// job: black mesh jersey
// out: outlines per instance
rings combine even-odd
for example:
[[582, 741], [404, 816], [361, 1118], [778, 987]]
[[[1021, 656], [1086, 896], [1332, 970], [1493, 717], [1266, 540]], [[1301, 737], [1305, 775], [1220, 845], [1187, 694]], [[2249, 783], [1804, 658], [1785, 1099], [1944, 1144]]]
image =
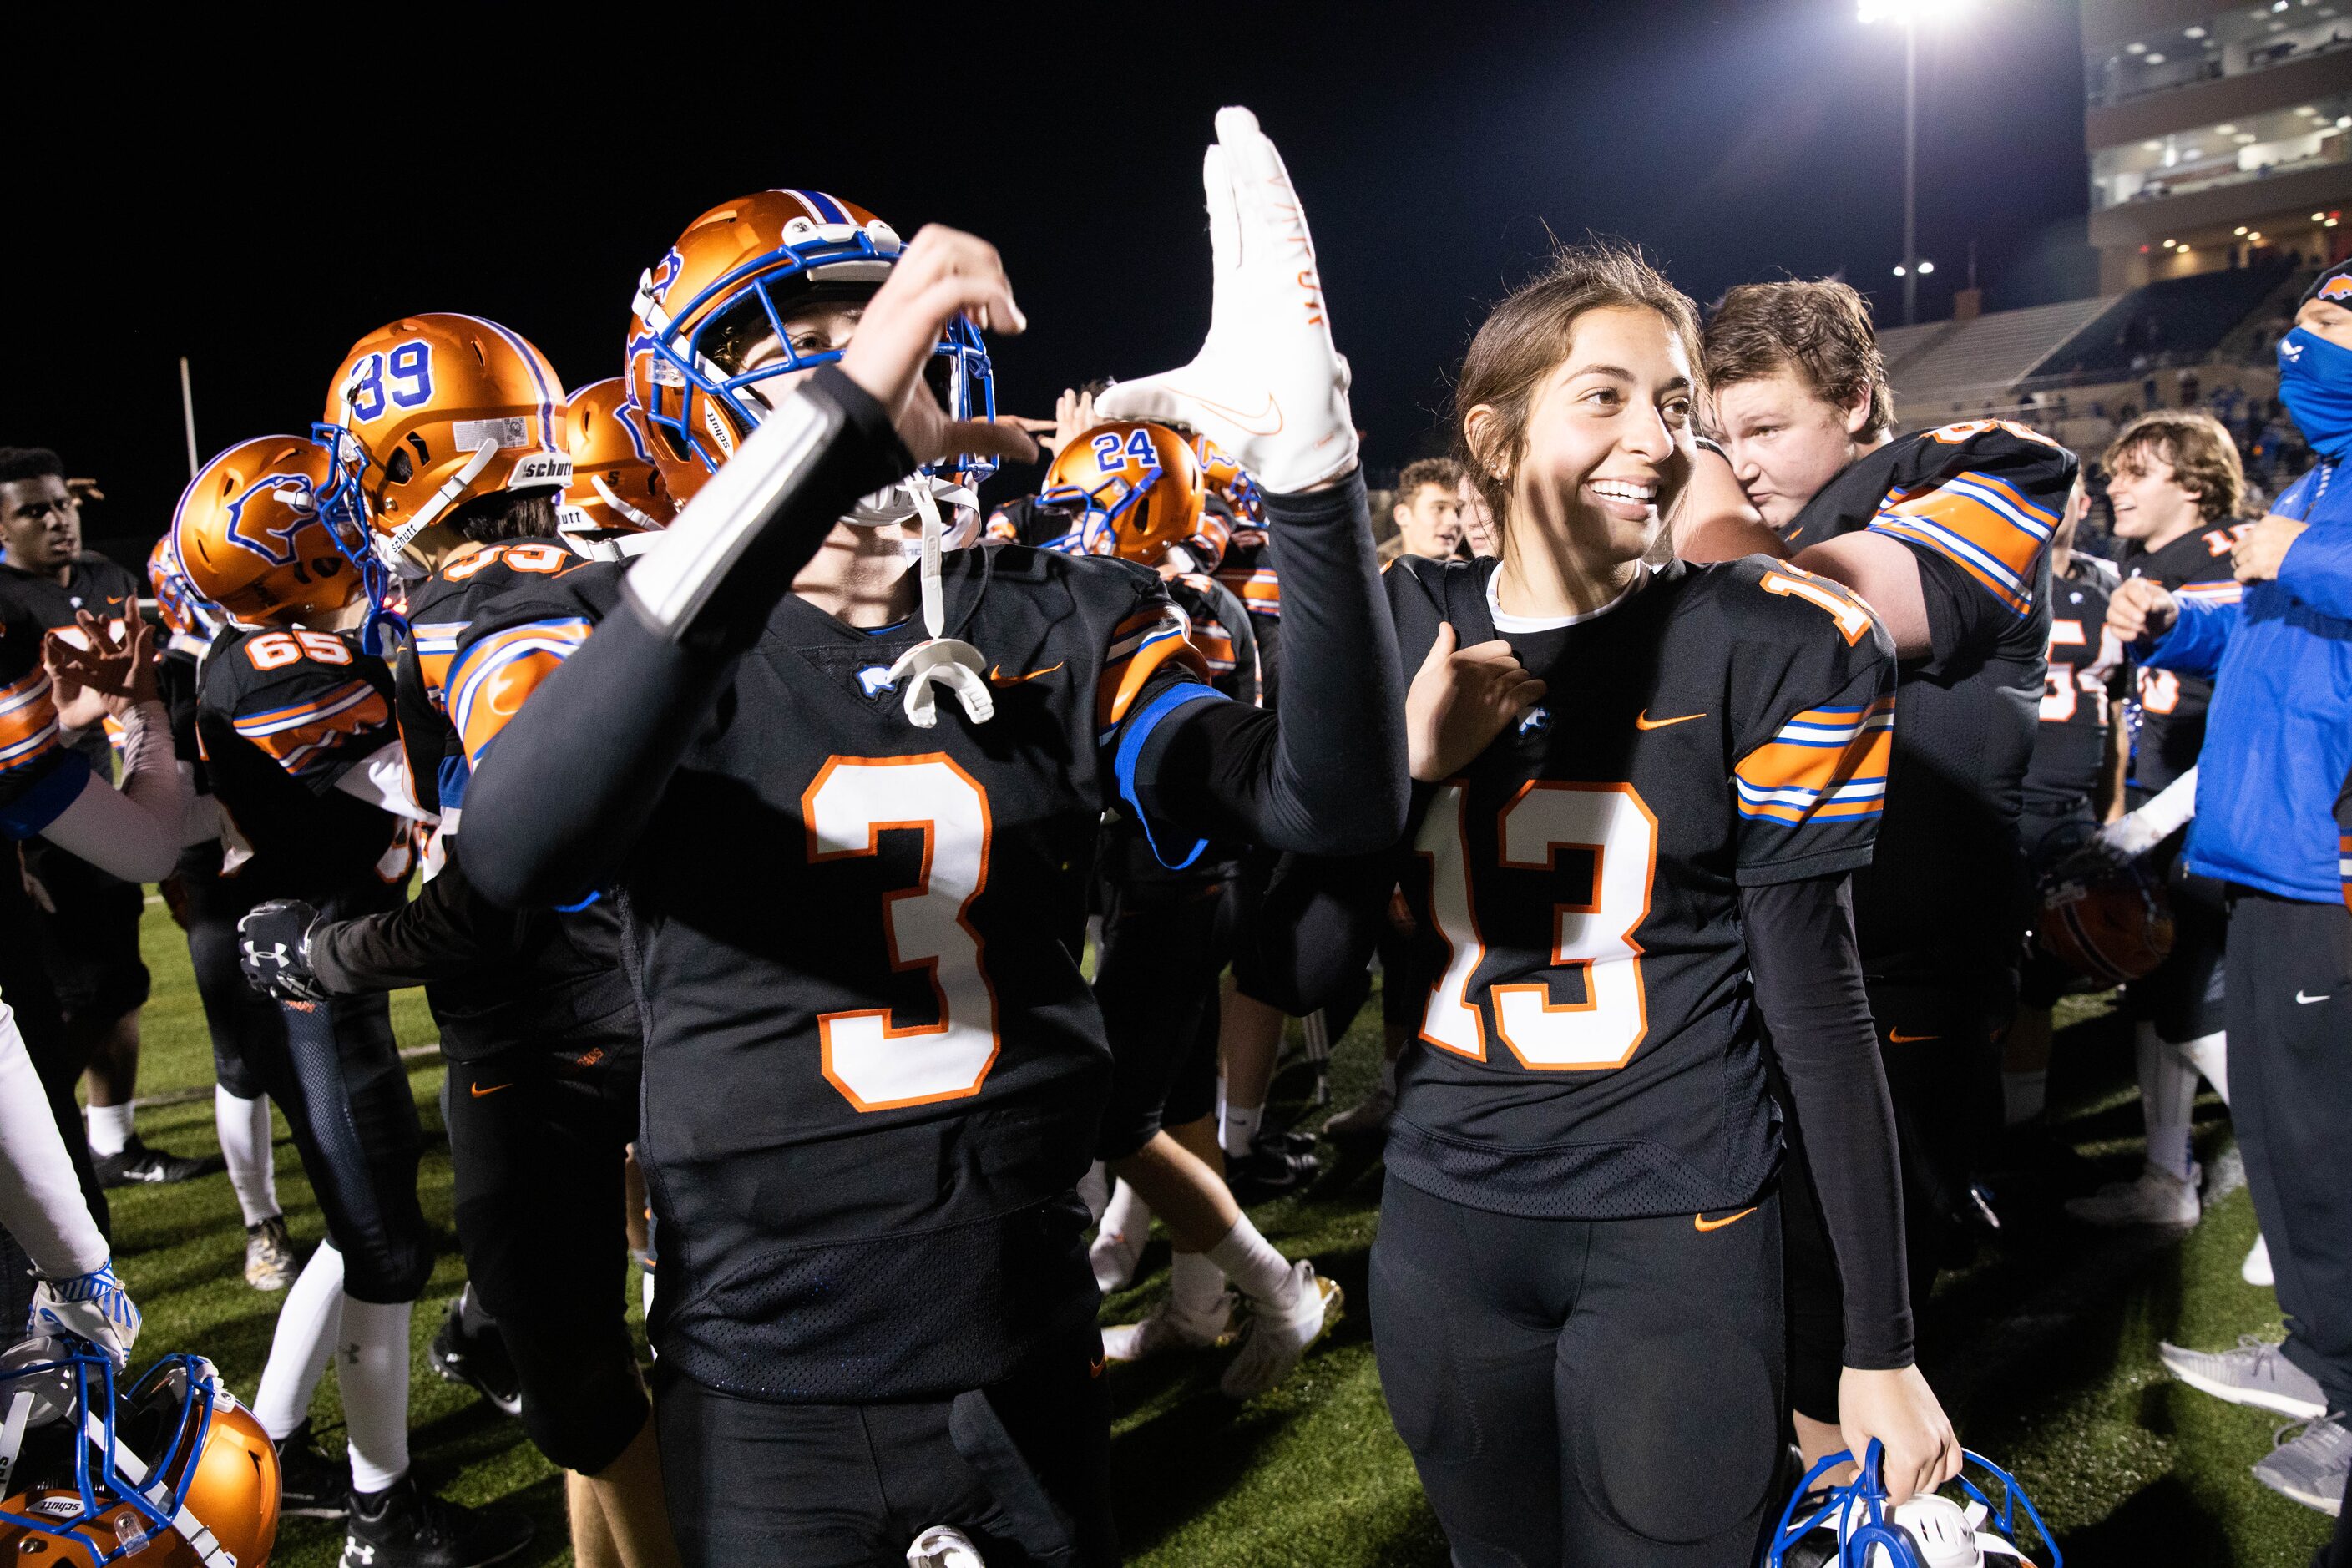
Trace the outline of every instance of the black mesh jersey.
[[[20, 615], [29, 622], [48, 629], [73, 626], [77, 612], [87, 612], [98, 619], [121, 621], [137, 614], [142, 581], [135, 574], [102, 554], [84, 551], [68, 566], [62, 584], [50, 575], [0, 563], [0, 604], [12, 620]], [[104, 726], [91, 726], [71, 746], [102, 777], [111, 777], [110, 746]]]
[[[2195, 766], [2202, 743], [2213, 682], [2193, 673], [2134, 665], [2134, 700], [2139, 720], [2130, 776], [2133, 785], [2153, 795]], [[2185, 535], [2155, 551], [2135, 551], [2121, 563], [2124, 577], [2147, 577], [2175, 594], [2210, 604], [2236, 604], [2242, 592], [2233, 574], [2230, 551], [2252, 523], [2222, 523]]]
[[2090, 810], [2105, 769], [2111, 719], [2111, 688], [2119, 675], [2124, 656], [2121, 640], [2105, 626], [2109, 597], [2119, 581], [2115, 565], [2097, 557], [2075, 552], [2063, 576], [2053, 574], [2049, 640], [2038, 727], [2021, 792], [2026, 811], [2043, 816], [2065, 816]]
[[[1882, 811], [1896, 710], [1891, 644], [1864, 605], [1836, 584], [1760, 556], [1710, 567], [1669, 564], [1611, 608], [1549, 630], [1503, 621], [1499, 632], [1550, 693], [1457, 778], [1418, 791], [1410, 858], [1401, 877], [1417, 924], [1410, 982], [1423, 996], [1418, 1049], [1406, 1055], [1387, 1159], [1391, 1172], [1422, 1190], [1480, 1209], [1529, 1215], [1609, 1219], [1718, 1209], [1750, 1204], [1774, 1173], [1780, 1147], [1737, 914], [1739, 887], [1839, 874], [1868, 863]], [[1406, 668], [1419, 668], [1444, 617], [1465, 646], [1496, 635], [1486, 592], [1496, 561], [1446, 563], [1408, 557], [1384, 574]]]
[[[462, 878], [445, 892], [455, 896], [441, 934], [457, 934], [503, 949], [502, 956], [476, 972], [427, 982], [427, 1000], [443, 1031], [443, 1049], [455, 1060], [476, 1059], [517, 1047], [571, 1051], [574, 1036], [635, 1032], [624, 1015], [634, 1011], [634, 999], [621, 963], [621, 920], [610, 901], [593, 899], [574, 909], [533, 910], [516, 915], [494, 910]], [[395, 664], [396, 705], [404, 751], [419, 802], [440, 816], [439, 837], [426, 871], [461, 853], [463, 795], [469, 771], [462, 743], [449, 715], [446, 682], [460, 637], [483, 605], [522, 584], [535, 584], [587, 563], [556, 541], [527, 541], [490, 546], [447, 563], [408, 589], [410, 635]], [[594, 571], [616, 574], [618, 563], [597, 563]], [[418, 934], [432, 938], [426, 922], [417, 922]]]
[[1931, 633], [1930, 653], [1903, 663], [1893, 769], [1875, 859], [1855, 878], [1856, 931], [1867, 979], [1882, 1000], [1892, 992], [1937, 994], [2005, 1022], [2013, 1009], [2017, 958], [2032, 898], [2019, 830], [2023, 780], [2035, 742], [2051, 617], [2048, 549], [2078, 466], [2072, 452], [2035, 432], [2005, 421], [1981, 419], [1904, 437], [1855, 460], [1807, 505], [1784, 535], [1798, 549], [1863, 530], [1900, 541], [1916, 556]]
[[354, 889], [404, 887], [412, 866], [408, 821], [336, 786], [346, 774], [397, 739], [392, 672], [383, 659], [362, 651], [358, 633], [230, 627], [219, 634], [203, 665], [196, 721], [197, 739], [215, 794], [232, 830], [224, 869], [252, 899], [299, 898], [324, 908]]
[[[939, 1396], [999, 1380], [1040, 1343], [1090, 1323], [1097, 1300], [1081, 1242], [1088, 1216], [1071, 1191], [1088, 1163], [1109, 1074], [1101, 1018], [1077, 967], [1098, 823], [1108, 802], [1132, 794], [1131, 762], [1152, 728], [1185, 702], [1216, 700], [1156, 577], [1126, 563], [990, 542], [946, 557], [947, 627], [986, 658], [996, 713], [974, 726], [943, 692], [936, 729], [914, 728], [888, 671], [925, 635], [919, 622], [868, 633], [788, 595], [739, 661], [635, 847], [621, 879], [646, 1032], [640, 1153], [657, 1215], [663, 1279], [652, 1333], [666, 1363], [701, 1383], [753, 1398], [806, 1403]], [[578, 568], [498, 598], [477, 614], [450, 673], [451, 710], [476, 763], [530, 691], [618, 605], [618, 576]]]

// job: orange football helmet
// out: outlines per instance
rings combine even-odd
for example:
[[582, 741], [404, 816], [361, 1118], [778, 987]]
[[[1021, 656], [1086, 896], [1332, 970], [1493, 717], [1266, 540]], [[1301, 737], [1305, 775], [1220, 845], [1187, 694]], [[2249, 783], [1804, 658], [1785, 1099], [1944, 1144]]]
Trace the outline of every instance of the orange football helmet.
[[2035, 933], [2040, 947], [2074, 973], [2105, 987], [2140, 979], [2158, 966], [2169, 953], [2174, 941], [2174, 922], [2165, 886], [2139, 864], [2106, 865], [2086, 858], [2059, 870], [2044, 884]]
[[1056, 547], [1076, 553], [1112, 554], [1147, 565], [1157, 565], [1171, 546], [1188, 542], [1200, 531], [1204, 510], [1203, 473], [1192, 448], [1174, 430], [1153, 423], [1123, 421], [1100, 425], [1066, 442], [1051, 466], [1038, 496], [1038, 507], [1070, 518], [1070, 531]]
[[640, 415], [629, 402], [626, 377], [613, 377], [576, 389], [565, 398], [565, 439], [573, 462], [573, 480], [564, 498], [566, 531], [635, 532], [665, 529], [676, 510], [652, 456]]
[[1250, 474], [1205, 436], [1195, 436], [1192, 447], [1202, 468], [1207, 489], [1224, 501], [1233, 513], [1235, 527], [1264, 527], [1263, 494]]
[[24, 1423], [0, 1503], [0, 1551], [17, 1563], [106, 1565], [133, 1556], [154, 1568], [266, 1568], [274, 1546], [279, 1507], [279, 1467], [275, 1447], [259, 1423], [233, 1398], [208, 1361], [186, 1353], [166, 1356], [120, 1394], [110, 1358], [76, 1340], [35, 1338], [0, 1353], [0, 1405], [23, 1412]]
[[[758, 383], [838, 361], [838, 351], [796, 349], [784, 327], [790, 314], [813, 301], [860, 306], [877, 290], [902, 249], [898, 235], [865, 208], [812, 189], [770, 189], [721, 204], [699, 216], [638, 285], [625, 353], [630, 401], [646, 419], [654, 460], [677, 507], [683, 508], [766, 415]], [[975, 329], [959, 321], [940, 343], [928, 374], [951, 418], [994, 418], [993, 392], [988, 357]], [[994, 468], [993, 460], [961, 459], [924, 472], [940, 499], [976, 511], [976, 487]], [[917, 512], [903, 483], [866, 500], [850, 520], [874, 524], [903, 521]]]
[[511, 330], [475, 316], [433, 312], [402, 319], [366, 335], [350, 351], [331, 383], [325, 412], [314, 434], [336, 454], [341, 499], [383, 539], [380, 554], [390, 563], [418, 532], [469, 500], [498, 492], [565, 489], [572, 479], [572, 461], [564, 440], [562, 385], [544, 354]]
[[373, 561], [362, 524], [336, 503], [337, 467], [328, 448], [299, 436], [269, 436], [245, 441], [215, 456], [193, 479], [177, 504], [169, 538], [172, 552], [194, 594], [241, 623], [274, 624], [303, 616], [326, 616], [349, 605], [363, 592], [362, 562]]
[[167, 531], [150, 551], [148, 573], [161, 620], [172, 634], [208, 642], [219, 630], [223, 618], [217, 606], [204, 599], [189, 583], [173, 550], [173, 532]]

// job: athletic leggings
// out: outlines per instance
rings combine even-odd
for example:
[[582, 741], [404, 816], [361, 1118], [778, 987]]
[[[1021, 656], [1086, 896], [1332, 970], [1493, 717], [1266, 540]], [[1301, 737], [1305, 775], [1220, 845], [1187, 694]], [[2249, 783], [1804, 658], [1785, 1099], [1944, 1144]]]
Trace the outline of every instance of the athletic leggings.
[[1370, 1269], [1374, 1344], [1387, 1403], [1461, 1568], [1746, 1568], [1754, 1562], [1777, 1460], [1784, 1359], [1778, 1195], [1767, 1194], [1748, 1211], [1594, 1222], [1513, 1216], [1475, 1210], [1422, 1193], [1390, 1174]]

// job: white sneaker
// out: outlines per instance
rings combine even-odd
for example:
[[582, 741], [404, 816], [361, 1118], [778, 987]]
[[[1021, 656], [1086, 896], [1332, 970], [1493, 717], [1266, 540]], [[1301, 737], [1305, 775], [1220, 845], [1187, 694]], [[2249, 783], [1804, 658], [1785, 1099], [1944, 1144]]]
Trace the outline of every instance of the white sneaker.
[[1286, 1311], [1254, 1300], [1239, 1351], [1221, 1379], [1220, 1388], [1230, 1399], [1245, 1400], [1272, 1389], [1297, 1367], [1308, 1348], [1339, 1319], [1344, 1295], [1336, 1282], [1318, 1277], [1310, 1262], [1301, 1259], [1292, 1265], [1294, 1304]]
[[2072, 1217], [2091, 1225], [2114, 1227], [2149, 1226], [2193, 1226], [2202, 1215], [2199, 1193], [2200, 1170], [2193, 1166], [2186, 1180], [2151, 1163], [2132, 1182], [2108, 1184], [2093, 1195], [2067, 1200], [2064, 1208]]
[[1181, 1311], [1171, 1297], [1161, 1299], [1139, 1322], [1103, 1329], [1102, 1333], [1105, 1359], [1111, 1363], [1131, 1363], [1173, 1350], [1213, 1348], [1227, 1343], [1234, 1297], [1229, 1291], [1222, 1294], [1216, 1312], [1199, 1319]]
[[1089, 1258], [1097, 1286], [1106, 1295], [1127, 1288], [1134, 1280], [1148, 1238], [1148, 1221], [1145, 1227], [1131, 1237], [1123, 1232], [1103, 1231], [1089, 1247]]
[[2274, 1288], [2275, 1280], [2265, 1237], [2259, 1236], [2242, 1262], [2241, 1271], [2242, 1277], [2248, 1284], [2263, 1288]]
[[2332, 1517], [2339, 1517], [2348, 1478], [2352, 1478], [2352, 1434], [2335, 1419], [2312, 1420], [2300, 1436], [2279, 1444], [2269, 1457], [2251, 1468], [2253, 1475], [2263, 1484], [2284, 1496]]

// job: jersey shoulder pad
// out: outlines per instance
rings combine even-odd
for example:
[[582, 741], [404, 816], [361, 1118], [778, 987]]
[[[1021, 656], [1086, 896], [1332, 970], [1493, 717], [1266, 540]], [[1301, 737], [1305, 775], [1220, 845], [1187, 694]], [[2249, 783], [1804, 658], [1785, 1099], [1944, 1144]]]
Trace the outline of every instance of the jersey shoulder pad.
[[1867, 603], [1843, 584], [1769, 556], [1751, 555], [1729, 562], [1685, 568], [1691, 577], [1678, 616], [1702, 615], [1719, 622], [1730, 648], [1751, 657], [1756, 650], [1843, 647], [1860, 658], [1893, 658], [1892, 641]]

